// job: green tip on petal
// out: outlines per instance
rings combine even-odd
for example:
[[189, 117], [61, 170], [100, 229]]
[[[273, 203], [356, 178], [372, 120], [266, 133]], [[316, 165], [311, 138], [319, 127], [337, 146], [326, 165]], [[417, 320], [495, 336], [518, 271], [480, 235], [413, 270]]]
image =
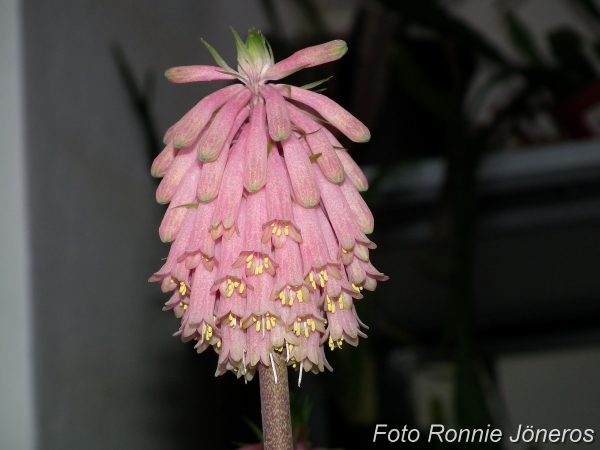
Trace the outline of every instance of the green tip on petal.
[[173, 207], [174, 208], [182, 208], [197, 209], [198, 207], [198, 203], [186, 203], [188, 204], [184, 204]]

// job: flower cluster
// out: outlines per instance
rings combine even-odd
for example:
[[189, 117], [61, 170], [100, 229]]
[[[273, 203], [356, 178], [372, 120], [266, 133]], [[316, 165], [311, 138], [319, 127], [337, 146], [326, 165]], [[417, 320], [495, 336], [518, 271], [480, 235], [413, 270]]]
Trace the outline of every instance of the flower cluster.
[[172, 243], [165, 265], [149, 279], [161, 282], [163, 292], [173, 292], [163, 310], [173, 310], [182, 325], [177, 333], [183, 341], [195, 340], [198, 353], [211, 346], [219, 355], [217, 376], [229, 370], [251, 380], [258, 364], [273, 365], [273, 352], [283, 352], [286, 362], [301, 371], [331, 370], [324, 353], [325, 342], [332, 350], [346, 342], [355, 346], [363, 335], [353, 302], [361, 297], [362, 289], [373, 290], [378, 282], [387, 278], [369, 263], [369, 250], [376, 247], [366, 236], [373, 230], [373, 216], [359, 192], [368, 189], [366, 177], [324, 123], [333, 126], [355, 142], [367, 142], [371, 136], [366, 126], [324, 95], [308, 90], [318, 83], [302, 88], [281, 84], [268, 84], [296, 71], [338, 59], [347, 51], [346, 43], [339, 40], [307, 48], [276, 64], [267, 41], [259, 32], [251, 30], [245, 43], [234, 33], [238, 50], [238, 71], [231, 69], [207, 43], [220, 67], [194, 66], [171, 68], [165, 74], [174, 83], [217, 80], [241, 80], [206, 97], [165, 133], [165, 148], [152, 164], [152, 176], [164, 177], [157, 190], [157, 202], [169, 205], [159, 230], [162, 241]]

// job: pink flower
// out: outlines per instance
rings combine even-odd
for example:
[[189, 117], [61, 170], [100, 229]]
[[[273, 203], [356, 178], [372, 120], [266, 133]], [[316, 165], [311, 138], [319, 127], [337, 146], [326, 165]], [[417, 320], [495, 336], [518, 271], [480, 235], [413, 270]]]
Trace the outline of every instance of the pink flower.
[[[302, 50], [275, 65], [269, 44], [260, 33], [252, 29], [245, 44], [234, 31], [238, 52], [238, 71], [231, 68], [207, 45], [220, 67], [194, 66], [171, 68], [165, 74], [174, 83], [219, 80], [241, 81], [205, 97], [165, 134], [165, 149], [156, 159], [151, 169], [154, 177], [164, 177], [157, 191], [158, 203], [170, 203], [160, 227], [161, 240], [172, 243], [167, 261], [149, 280], [161, 282], [162, 291], [173, 293], [163, 310], [172, 309], [182, 325], [177, 333], [183, 341], [194, 340], [199, 353], [211, 346], [219, 355], [217, 376], [230, 370], [247, 380], [252, 378], [259, 364], [272, 366], [274, 352], [282, 352], [288, 364], [298, 369], [300, 381], [303, 371], [319, 372], [330, 367], [325, 357], [324, 343], [333, 351], [345, 342], [355, 346], [364, 335], [353, 302], [387, 278], [369, 263], [369, 250], [376, 246], [365, 236], [373, 231], [373, 216], [359, 192], [368, 188], [365, 176], [329, 130], [319, 122], [327, 122], [356, 142], [368, 142], [371, 133], [360, 121], [327, 97], [303, 88], [266, 82], [278, 80], [296, 71], [339, 59], [347, 50], [346, 44], [339, 40]], [[323, 117], [317, 120], [297, 105], [306, 105]]]

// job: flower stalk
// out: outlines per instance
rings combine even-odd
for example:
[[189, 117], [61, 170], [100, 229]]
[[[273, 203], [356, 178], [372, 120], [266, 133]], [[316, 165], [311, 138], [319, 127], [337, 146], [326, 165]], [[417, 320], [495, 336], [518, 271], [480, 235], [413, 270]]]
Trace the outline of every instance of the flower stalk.
[[264, 450], [292, 450], [293, 446], [290, 409], [289, 390], [287, 368], [284, 358], [281, 354], [275, 353], [272, 358], [274, 363], [270, 368], [263, 365], [259, 366], [259, 373], [261, 401], [262, 426], [263, 430]]

